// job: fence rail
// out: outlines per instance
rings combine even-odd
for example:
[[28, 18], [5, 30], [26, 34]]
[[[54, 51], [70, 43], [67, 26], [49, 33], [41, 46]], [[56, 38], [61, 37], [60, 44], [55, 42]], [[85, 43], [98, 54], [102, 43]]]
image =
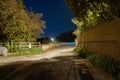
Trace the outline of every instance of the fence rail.
[[8, 48], [10, 52], [11, 52], [15, 49], [13, 48], [18, 49], [20, 50], [22, 48], [28, 48], [37, 47], [43, 50], [44, 51], [48, 50], [55, 47], [60, 46], [60, 44], [58, 43], [52, 43], [46, 44], [42, 44], [39, 42], [11, 42], [7, 43], [0, 43], [0, 47], [4, 46]]
[[4, 46], [6, 44], [4, 43], [0, 43], [0, 47]]
[[41, 43], [39, 42], [10, 42], [6, 43], [0, 43], [0, 47], [5, 46], [7, 47], [7, 44], [12, 47], [14, 46], [18, 46], [20, 48], [24, 48], [22, 47], [26, 48], [24, 47], [28, 48], [33, 47], [37, 47], [41, 48]]
[[41, 48], [41, 43], [39, 42], [14, 42], [13, 45], [17, 45], [15, 44], [19, 45], [19, 48], [26, 47], [30, 48], [33, 47], [37, 47]]

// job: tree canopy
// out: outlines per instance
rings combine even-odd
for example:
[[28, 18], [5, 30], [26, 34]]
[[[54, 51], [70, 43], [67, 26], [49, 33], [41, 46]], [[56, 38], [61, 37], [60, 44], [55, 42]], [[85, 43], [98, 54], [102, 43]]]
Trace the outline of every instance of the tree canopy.
[[90, 11], [96, 14], [99, 14], [102, 19], [106, 21], [107, 20], [109, 20], [116, 17], [120, 17], [120, 0], [65, 0], [68, 5], [74, 14], [77, 19], [82, 19], [80, 18], [85, 19], [86, 16], [88, 11]]
[[120, 0], [65, 0], [67, 4], [73, 13], [75, 17], [75, 18], [72, 19], [72, 22], [77, 26], [77, 30], [73, 33], [78, 34], [79, 34], [87, 29], [92, 27], [97, 24], [105, 22], [113, 19], [114, 18], [118, 17], [119, 19], [120, 15]]
[[23, 3], [22, 0], [0, 0], [0, 17], [1, 15], [0, 20], [0, 41], [4, 41], [5, 43], [5, 41], [14, 40], [19, 40], [26, 41], [35, 40], [38, 36], [39, 34], [43, 32], [43, 28], [45, 27], [45, 23], [42, 19], [41, 21], [42, 14], [39, 13], [38, 15], [38, 13], [28, 12], [25, 8]]

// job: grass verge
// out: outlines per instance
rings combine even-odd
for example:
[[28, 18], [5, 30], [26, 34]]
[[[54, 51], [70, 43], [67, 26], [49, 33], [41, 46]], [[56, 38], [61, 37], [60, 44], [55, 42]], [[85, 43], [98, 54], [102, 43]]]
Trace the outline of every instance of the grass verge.
[[11, 55], [8, 56], [18, 56], [31, 55], [39, 54], [43, 53], [42, 49], [41, 49], [37, 47], [32, 47], [34, 48], [22, 48], [19, 50], [14, 51]]

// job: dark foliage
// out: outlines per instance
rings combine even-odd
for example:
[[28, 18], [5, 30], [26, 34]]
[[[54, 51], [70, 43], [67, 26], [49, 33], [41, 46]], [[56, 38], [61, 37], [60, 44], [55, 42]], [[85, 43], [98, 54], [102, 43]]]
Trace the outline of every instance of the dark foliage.
[[75, 40], [75, 35], [73, 33], [73, 29], [72, 31], [66, 32], [61, 33], [60, 35], [56, 37], [57, 41], [62, 42], [74, 42]]
[[36, 40], [37, 42], [41, 42], [42, 44], [46, 44], [50, 42], [50, 41], [49, 37], [40, 37], [42, 38], [37, 38]]
[[116, 60], [111, 58], [111, 57], [104, 55], [102, 55], [94, 53], [87, 51], [84, 50], [77, 47], [78, 48], [76, 48], [73, 50], [77, 52], [78, 55], [79, 53], [80, 57], [84, 58], [88, 58], [93, 64], [105, 71], [114, 77], [115, 80], [120, 80], [120, 62]]
[[71, 10], [74, 14], [76, 18], [80, 19], [82, 19], [80, 18], [85, 19], [86, 15], [87, 15], [87, 11], [89, 10], [93, 12], [94, 13], [96, 13], [97, 12], [103, 20], [107, 21], [117, 17], [120, 17], [120, 0], [65, 0], [67, 4]]

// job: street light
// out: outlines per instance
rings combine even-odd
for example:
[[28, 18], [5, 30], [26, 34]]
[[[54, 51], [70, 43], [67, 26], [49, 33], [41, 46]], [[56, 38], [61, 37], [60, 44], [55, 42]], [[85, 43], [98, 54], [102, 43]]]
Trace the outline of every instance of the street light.
[[53, 38], [50, 39], [52, 43], [53, 42], [56, 40]]

